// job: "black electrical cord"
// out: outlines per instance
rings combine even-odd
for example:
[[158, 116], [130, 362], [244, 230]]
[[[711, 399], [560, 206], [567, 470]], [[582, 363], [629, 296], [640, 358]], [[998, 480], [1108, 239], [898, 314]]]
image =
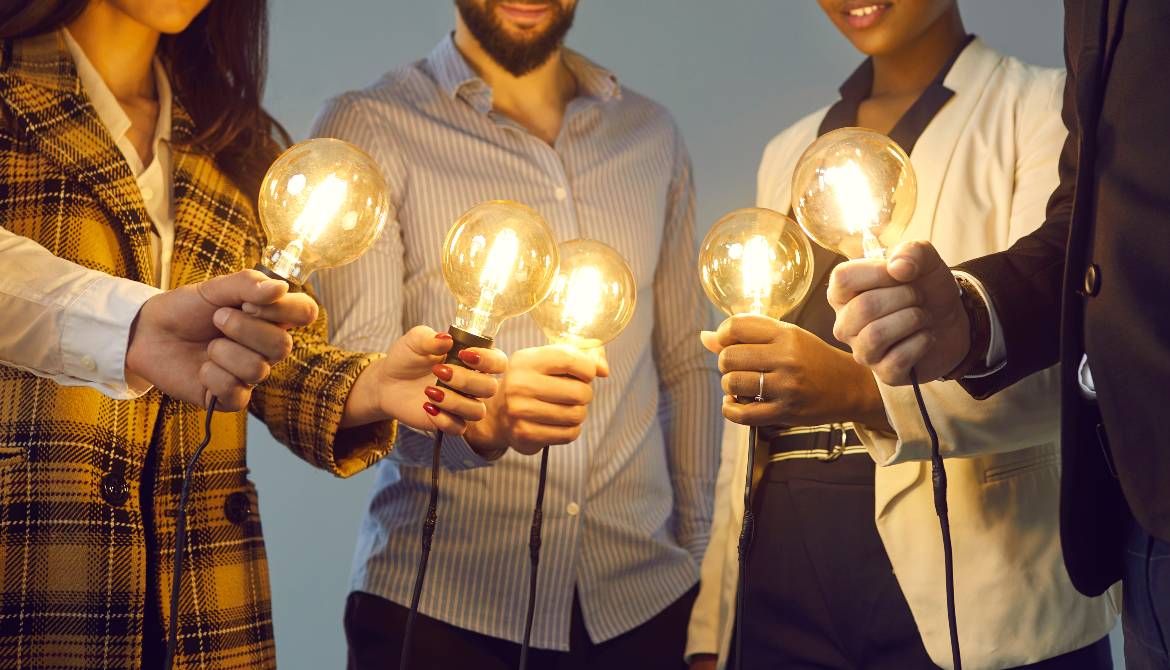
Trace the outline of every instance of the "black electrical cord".
[[536, 500], [534, 505], [529, 544], [531, 564], [530, 577], [525, 625], [519, 663], [519, 670], [527, 670], [528, 658], [536, 601], [538, 571], [540, 556], [544, 498], [546, 486], [549, 454], [549, 447], [545, 446], [542, 451]]
[[743, 641], [742, 626], [745, 616], [745, 602], [748, 585], [747, 572], [747, 561], [754, 535], [754, 514], [751, 503], [754, 468], [754, 459], [758, 438], [758, 427], [752, 425], [749, 431], [747, 467], [746, 466], [744, 497], [744, 512], [738, 548], [739, 554], [739, 567], [737, 593], [735, 627], [735, 662], [737, 670], [743, 668]]
[[911, 377], [914, 393], [922, 419], [930, 440], [932, 477], [935, 510], [939, 520], [943, 544], [947, 611], [951, 648], [954, 670], [962, 670], [957, 624], [955, 598], [953, 555], [947, 498], [947, 476], [940, 450], [938, 437], [927, 410], [920, 387], [916, 370], [911, 368]]
[[206, 412], [203, 440], [196, 448], [188, 462], [184, 472], [179, 501], [176, 513], [176, 528], [174, 552], [172, 568], [172, 581], [169, 628], [164, 666], [164, 670], [171, 670], [176, 656], [181, 583], [186, 547], [186, 509], [192, 474], [202, 453], [209, 444], [212, 436], [211, 425], [218, 398], [212, 396]]
[[435, 434], [433, 446], [433, 457], [431, 471], [431, 484], [429, 501], [426, 516], [422, 527], [420, 545], [421, 550], [414, 583], [410, 610], [404, 632], [399, 666], [400, 670], [408, 670], [414, 627], [418, 613], [418, 609], [434, 534], [437, 523], [437, 511], [439, 492], [439, 475], [441, 468], [441, 451], [444, 434], [440, 431]]

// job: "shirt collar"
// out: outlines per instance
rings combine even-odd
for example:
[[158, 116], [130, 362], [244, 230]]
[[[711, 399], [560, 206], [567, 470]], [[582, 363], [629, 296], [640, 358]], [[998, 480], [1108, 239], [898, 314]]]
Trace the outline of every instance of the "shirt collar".
[[[133, 123], [82, 48], [65, 28], [61, 30], [66, 45], [73, 59], [81, 83], [99, 119], [116, 142], [123, 139]], [[171, 138], [172, 122], [172, 90], [164, 69], [156, 57], [152, 65], [155, 78], [159, 108], [154, 135], [155, 146], [159, 142], [169, 142]]]
[[[910, 155], [919, 137], [929, 124], [955, 93], [945, 82], [955, 63], [976, 39], [974, 35], [968, 35], [940, 70], [927, 88], [898, 121], [889, 136]], [[873, 77], [873, 62], [868, 57], [846, 80], [839, 88], [841, 99], [828, 110], [818, 132], [819, 136], [836, 129], [857, 125], [858, 106], [872, 93]]]
[[[439, 87], [452, 99], [461, 97], [483, 114], [491, 110], [491, 88], [473, 69], [455, 45], [453, 34], [448, 34], [432, 51], [425, 60]], [[594, 63], [575, 51], [565, 48], [563, 52], [565, 64], [573, 74], [583, 95], [607, 102], [621, 98], [621, 87], [615, 73]]]

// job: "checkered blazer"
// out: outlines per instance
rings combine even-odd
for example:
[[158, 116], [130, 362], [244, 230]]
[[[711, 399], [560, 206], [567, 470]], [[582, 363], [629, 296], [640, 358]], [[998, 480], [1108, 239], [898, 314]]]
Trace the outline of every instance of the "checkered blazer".
[[[202, 409], [152, 392], [134, 401], [115, 401], [91, 389], [63, 387], [12, 368], [0, 369], [0, 668], [142, 668], [143, 648], [159, 649], [168, 624], [175, 509], [185, 462], [202, 435]], [[148, 215], [131, 171], [89, 103], [59, 33], [0, 43], [0, 224], [83, 266], [141, 281], [152, 278]], [[217, 415], [213, 438], [192, 481], [188, 546], [181, 598], [178, 668], [272, 668], [275, 663], [268, 577], [255, 488], [246, 475], [244, 414]], [[294, 352], [255, 393], [251, 409], [297, 456], [342, 477], [367, 467], [390, 449], [395, 426], [388, 424], [337, 432], [348, 388], [373, 357], [342, 352], [327, 345], [323, 318], [295, 334]], [[175, 235], [172, 281], [178, 286], [254, 266], [262, 248], [262, 235], [249, 202], [202, 152], [189, 146], [194, 127], [177, 100], [173, 119]]]

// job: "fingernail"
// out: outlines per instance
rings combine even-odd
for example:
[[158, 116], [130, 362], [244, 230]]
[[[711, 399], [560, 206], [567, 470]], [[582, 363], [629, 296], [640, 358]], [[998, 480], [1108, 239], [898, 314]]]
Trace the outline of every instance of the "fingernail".
[[452, 368], [446, 365], [439, 364], [434, 366], [433, 369], [434, 374], [441, 380], [445, 382], [451, 381], [453, 374]]
[[279, 287], [285, 284], [283, 281], [269, 278], [261, 282], [260, 285], [261, 288], [268, 288]]
[[251, 303], [245, 303], [241, 306], [241, 310], [250, 315], [257, 315], [260, 311], [259, 307]]
[[441, 411], [434, 405], [428, 402], [423, 404], [423, 408], [429, 415], [433, 416], [437, 416]]
[[469, 365], [478, 365], [481, 361], [482, 357], [479, 353], [469, 350], [464, 350], [459, 352], [458, 356], [460, 360]]
[[445, 396], [444, 392], [436, 387], [429, 386], [424, 389], [425, 395], [433, 401], [439, 403], [443, 401]]
[[437, 340], [452, 340], [452, 336], [449, 334], [444, 332], [436, 333], [435, 338]]
[[229, 315], [227, 308], [222, 308], [213, 313], [213, 323], [218, 327], [222, 328], [228, 319]]

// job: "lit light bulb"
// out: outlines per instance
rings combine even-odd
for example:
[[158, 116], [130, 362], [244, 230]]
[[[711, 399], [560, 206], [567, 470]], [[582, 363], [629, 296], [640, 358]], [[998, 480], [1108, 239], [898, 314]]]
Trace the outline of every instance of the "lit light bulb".
[[586, 349], [600, 347], [615, 338], [629, 324], [634, 312], [638, 290], [633, 274], [624, 258], [610, 246], [595, 240], [578, 239], [563, 243], [559, 248], [560, 266], [548, 296], [533, 312], [533, 318], [551, 342]]
[[882, 258], [890, 246], [898, 242], [913, 217], [917, 195], [916, 177], [908, 156], [894, 141], [882, 134], [862, 128], [843, 128], [825, 134], [808, 147], [797, 164], [792, 182], [792, 204], [797, 220], [808, 236], [822, 246], [850, 258]]
[[373, 245], [384, 226], [390, 210], [388, 187], [375, 161], [356, 146], [337, 139], [317, 138], [296, 144], [279, 156], [269, 169], [262, 183], [259, 198], [259, 218], [267, 236], [267, 246], [262, 254], [261, 269], [299, 286], [316, 270], [340, 266], [355, 259]]
[[468, 346], [490, 346], [504, 319], [527, 313], [547, 296], [558, 268], [558, 251], [551, 230], [539, 214], [527, 206], [512, 201], [491, 201], [477, 205], [462, 215], [448, 232], [442, 251], [442, 271], [447, 284], [458, 304], [454, 327], [472, 338], [461, 338], [453, 331], [457, 341]]
[[723, 217], [712, 227], [701, 244], [699, 255], [699, 270], [702, 284], [710, 301], [727, 315], [756, 314], [779, 319], [802, 301], [811, 287], [813, 271], [812, 249], [807, 239], [789, 218], [771, 210], [760, 208], [748, 208], [733, 211]]

